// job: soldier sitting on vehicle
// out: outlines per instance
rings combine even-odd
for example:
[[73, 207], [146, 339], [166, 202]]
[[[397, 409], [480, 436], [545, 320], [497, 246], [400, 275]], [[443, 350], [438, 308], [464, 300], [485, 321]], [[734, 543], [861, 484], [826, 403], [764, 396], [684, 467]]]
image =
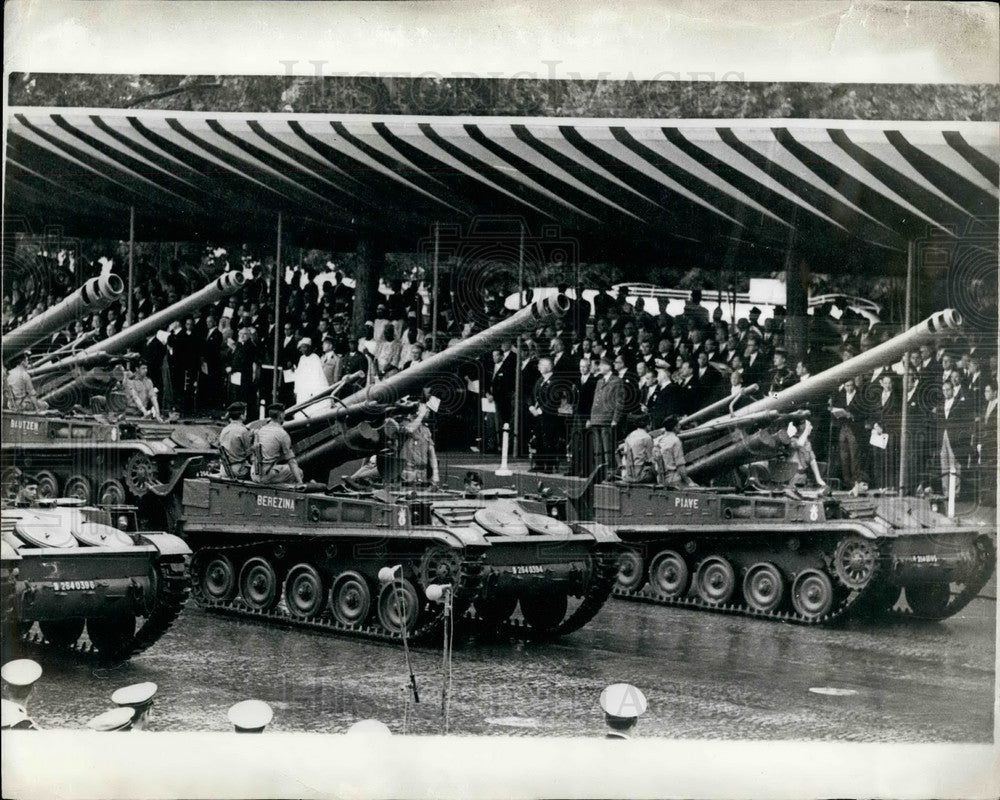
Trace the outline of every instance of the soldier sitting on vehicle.
[[266, 484], [299, 483], [304, 482], [303, 473], [296, 460], [289, 434], [282, 426], [285, 419], [284, 405], [275, 402], [268, 407], [269, 421], [255, 432], [254, 449], [258, 457], [250, 478], [256, 482]]
[[790, 459], [796, 465], [796, 472], [789, 481], [787, 485], [789, 489], [794, 488], [799, 481], [807, 478], [808, 471], [811, 471], [817, 485], [823, 489], [828, 486], [823, 479], [808, 437], [813, 429], [810, 420], [806, 420], [801, 428], [797, 428], [794, 422], [789, 423], [787, 432], [791, 440], [792, 453]]
[[654, 463], [654, 441], [648, 431], [649, 423], [648, 415], [639, 414], [631, 421], [635, 428], [629, 433], [621, 447], [622, 451], [622, 480], [631, 483], [652, 484], [656, 482], [656, 475]]
[[150, 417], [162, 422], [162, 418], [157, 399], [157, 390], [152, 381], [148, 376], [148, 364], [144, 361], [140, 361], [136, 367], [134, 374], [123, 382], [126, 401], [126, 413], [132, 415], [138, 415], [144, 418]]
[[231, 477], [239, 479], [246, 479], [250, 477], [251, 469], [251, 460], [254, 444], [253, 435], [245, 424], [247, 412], [246, 404], [238, 401], [233, 403], [228, 407], [229, 423], [219, 434], [218, 445], [220, 449], [220, 454], [226, 467], [224, 471]]
[[656, 470], [657, 486], [678, 487], [682, 485], [693, 486], [698, 485], [687, 475], [685, 457], [682, 443], [676, 432], [679, 420], [677, 416], [672, 415], [664, 421], [664, 428], [665, 432], [654, 441], [653, 457]]
[[30, 351], [25, 351], [20, 357], [16, 365], [6, 374], [6, 395], [10, 404], [10, 409], [14, 411], [45, 411], [48, 407], [48, 403], [38, 397], [28, 370]]

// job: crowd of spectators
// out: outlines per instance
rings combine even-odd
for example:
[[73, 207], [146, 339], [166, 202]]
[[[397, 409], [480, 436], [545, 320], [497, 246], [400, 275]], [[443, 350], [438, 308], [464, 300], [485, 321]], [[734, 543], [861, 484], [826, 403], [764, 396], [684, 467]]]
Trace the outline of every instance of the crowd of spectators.
[[[887, 340], [891, 329], [853, 312], [846, 303], [818, 308], [810, 319], [809, 348], [797, 359], [785, 347], [785, 318], [782, 307], [755, 309], [732, 325], [723, 320], [724, 309], [702, 301], [700, 290], [693, 290], [682, 314], [669, 316], [656, 300], [602, 290], [590, 301], [574, 300], [569, 311], [515, 340], [500, 341], [482, 360], [462, 360], [435, 378], [452, 387], [435, 430], [438, 450], [498, 452], [504, 430], [509, 431], [513, 457], [530, 458], [533, 470], [585, 476], [602, 462], [617, 472], [623, 443], [627, 462], [635, 460], [626, 440], [638, 428], [655, 432], [712, 403], [731, 396], [736, 405], [777, 392]], [[321, 286], [294, 270], [282, 290], [278, 360], [274, 366], [273, 288], [269, 279], [251, 281], [236, 294], [175, 321], [136, 347], [158, 404], [154, 415], [218, 416], [234, 400], [256, 409], [270, 401], [276, 368], [279, 400], [288, 405], [344, 378], [346, 391], [386, 379], [506, 317], [501, 295], [489, 293], [463, 309], [450, 288], [440, 294], [436, 341], [427, 286], [419, 281], [393, 283], [360, 333], [351, 329], [354, 293], [338, 272]], [[996, 462], [997, 356], [994, 344], [954, 336], [910, 353], [910, 384], [904, 399], [901, 362], [856, 377], [812, 405], [812, 445], [827, 479], [836, 478], [842, 486], [896, 487], [898, 481], [902, 411], [908, 412], [907, 491], [945, 488], [948, 473], [955, 472], [960, 490], [974, 483], [990, 488]], [[187, 272], [176, 261], [156, 280], [135, 285], [132, 310], [138, 321], [204, 286], [204, 276]], [[53, 336], [48, 349], [91, 342], [123, 329], [127, 308], [125, 299]], [[57, 296], [36, 297], [14, 284], [3, 297], [3, 327], [6, 332], [57, 300]], [[129, 399], [131, 411], [154, 416], [146, 395]], [[440, 424], [457, 416], [461, 424]], [[569, 294], [583, 298], [582, 286]], [[625, 476], [641, 474], [641, 464]], [[752, 384], [758, 388], [737, 399]]]

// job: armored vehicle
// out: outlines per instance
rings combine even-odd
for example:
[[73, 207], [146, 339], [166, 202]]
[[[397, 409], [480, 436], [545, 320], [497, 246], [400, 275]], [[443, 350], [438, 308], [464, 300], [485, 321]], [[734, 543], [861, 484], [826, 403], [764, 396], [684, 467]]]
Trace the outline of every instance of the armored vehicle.
[[[937, 620], [956, 614], [977, 595], [996, 567], [996, 517], [950, 517], [943, 513], [939, 500], [900, 496], [890, 491], [808, 491], [777, 483], [790, 439], [784, 428], [790, 418], [800, 417], [852, 377], [895, 362], [906, 352], [961, 326], [959, 314], [946, 310], [879, 346], [778, 393], [712, 419], [718, 405], [691, 418], [679, 434], [687, 452], [688, 474], [700, 483], [722, 485], [674, 489], [601, 478], [600, 470], [589, 480], [544, 476], [547, 486], [564, 494], [568, 518], [599, 521], [614, 529], [625, 548], [614, 594], [621, 597], [811, 624], [829, 623], [848, 615], [897, 615]], [[490, 486], [510, 486], [511, 479], [485, 475], [483, 481]], [[537, 478], [515, 473], [514, 487], [528, 486]]]
[[20, 505], [5, 504], [2, 510], [2, 549], [3, 647], [5, 659], [17, 649], [41, 645], [92, 653], [103, 661], [122, 661], [145, 650], [166, 633], [182, 609], [190, 592], [186, 561], [191, 551], [181, 539], [171, 534], [135, 531], [135, 509], [87, 507], [74, 497]]
[[[63, 357], [44, 357], [28, 370], [41, 397], [50, 407], [44, 411], [9, 409], [3, 414], [1, 451], [5, 493], [11, 494], [10, 478], [15, 468], [37, 480], [41, 497], [75, 496], [85, 503], [110, 504], [136, 503], [160, 485], [174, 485], [184, 475], [208, 468], [216, 458], [215, 446], [220, 426], [212, 420], [164, 422], [126, 417], [110, 401], [109, 390], [125, 375], [121, 366], [111, 366], [114, 360], [133, 347], [141, 346], [149, 336], [191, 311], [232, 294], [244, 285], [245, 279], [241, 272], [228, 272], [185, 299], [127, 327], [119, 333]], [[100, 306], [72, 303], [73, 294], [64, 302], [8, 334], [18, 343], [32, 342], [64, 325], [67, 313], [52, 314], [64, 306], [79, 314]], [[104, 396], [103, 411], [87, 410], [86, 403], [96, 395]], [[20, 356], [25, 347], [8, 346], [5, 336], [4, 358]], [[120, 288], [120, 280], [109, 289]], [[107, 296], [93, 291], [87, 295]]]
[[[194, 551], [192, 571], [196, 601], [212, 610], [373, 637], [425, 636], [436, 628], [445, 606], [429, 587], [450, 586], [454, 612], [490, 629], [502, 629], [525, 637], [566, 634], [586, 623], [609, 597], [618, 567], [618, 538], [603, 525], [592, 522], [567, 523], [551, 518], [544, 500], [504, 491], [482, 492], [474, 484], [454, 490], [399, 483], [399, 448], [414, 420], [399, 425], [393, 418], [412, 393], [434, 388], [436, 380], [450, 377], [463, 359], [481, 358], [499, 339], [513, 336], [567, 310], [568, 300], [560, 297], [537, 302], [504, 321], [376, 385], [339, 399], [319, 398], [320, 407], [284, 422], [306, 477], [320, 480], [301, 485], [264, 485], [227, 476], [184, 479], [177, 529]], [[373, 457], [378, 461], [378, 474], [369, 469], [370, 480], [337, 479], [337, 472]], [[383, 584], [378, 580], [388, 567], [396, 577]]]

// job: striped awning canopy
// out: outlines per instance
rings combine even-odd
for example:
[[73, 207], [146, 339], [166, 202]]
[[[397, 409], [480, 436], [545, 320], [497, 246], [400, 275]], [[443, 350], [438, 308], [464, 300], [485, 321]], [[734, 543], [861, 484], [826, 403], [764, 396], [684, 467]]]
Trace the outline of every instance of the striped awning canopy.
[[467, 225], [481, 215], [523, 217], [535, 233], [546, 225], [578, 241], [582, 260], [675, 253], [709, 260], [747, 258], [777, 264], [792, 244], [818, 267], [885, 268], [903, 264], [908, 240], [974, 241], [995, 251], [1000, 175], [1000, 135], [996, 123], [891, 121], [606, 119], [373, 116], [317, 114], [231, 113], [16, 107], [9, 110], [5, 185], [7, 214], [21, 214], [38, 225], [58, 224], [74, 235], [120, 238], [126, 232], [130, 205], [135, 207], [138, 239], [272, 239], [277, 211], [283, 211], [286, 228], [302, 244], [348, 244], [360, 229], [378, 232], [390, 247], [410, 247], [435, 223]]

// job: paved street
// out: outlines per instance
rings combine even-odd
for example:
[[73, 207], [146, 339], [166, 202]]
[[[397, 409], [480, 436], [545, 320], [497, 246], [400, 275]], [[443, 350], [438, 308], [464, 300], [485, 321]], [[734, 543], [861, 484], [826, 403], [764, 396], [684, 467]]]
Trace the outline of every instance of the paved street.
[[[542, 644], [455, 643], [448, 723], [451, 733], [521, 735], [586, 735], [604, 732], [597, 700], [603, 686], [625, 680], [642, 688], [650, 703], [637, 731], [639, 735], [707, 739], [799, 739], [859, 741], [984, 742], [992, 739], [995, 671], [995, 600], [977, 599], [959, 615], [940, 624], [816, 629], [612, 600], [587, 627], [557, 642]], [[226, 709], [236, 701], [254, 696], [275, 708], [272, 730], [342, 732], [358, 718], [376, 717], [396, 732], [444, 733], [441, 694], [444, 673], [440, 648], [421, 647], [411, 652], [421, 703], [407, 703], [405, 663], [401, 647], [231, 620], [206, 613], [191, 603], [173, 628], [157, 645], [118, 670], [104, 671], [74, 661], [46, 658], [30, 713], [45, 727], [81, 728], [90, 717], [108, 707], [113, 689], [132, 682], [153, 681], [160, 685], [151, 730], [227, 730]]]

